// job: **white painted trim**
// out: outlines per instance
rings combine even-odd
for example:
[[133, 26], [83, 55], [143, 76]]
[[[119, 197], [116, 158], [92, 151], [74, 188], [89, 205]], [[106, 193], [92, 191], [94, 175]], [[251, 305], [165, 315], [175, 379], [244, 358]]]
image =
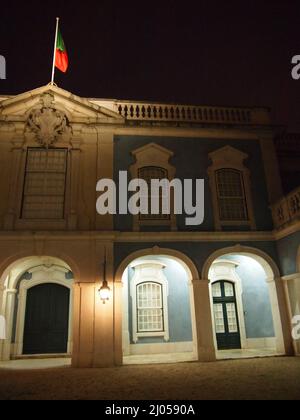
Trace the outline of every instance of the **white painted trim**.
[[[168, 302], [168, 297], [169, 293], [168, 288], [168, 282], [166, 277], [163, 272], [165, 265], [158, 261], [154, 260], [153, 261], [137, 262], [131, 266], [136, 270], [130, 285], [130, 292], [132, 299], [132, 331], [134, 344], [138, 342], [139, 338], [146, 337], [163, 337], [166, 342], [168, 342], [170, 338], [169, 333]], [[137, 310], [136, 312], [137, 303], [136, 290], [138, 285], [145, 282], [151, 282], [160, 284], [162, 286], [163, 302], [164, 332], [139, 333], [137, 331]]]
[[123, 351], [123, 355], [125, 356], [129, 356], [130, 354], [130, 343], [129, 320], [129, 280], [128, 267], [127, 267], [123, 274], [122, 281], [123, 286], [122, 291], [123, 308], [122, 327], [122, 333]]
[[241, 341], [241, 345], [242, 349], [248, 348], [247, 343], [245, 320], [242, 296], [243, 294], [242, 282], [235, 269], [240, 265], [238, 263], [228, 260], [220, 260], [213, 263], [209, 273], [210, 286], [209, 287], [210, 291], [211, 307], [215, 346], [218, 350], [217, 342], [215, 326], [215, 320], [213, 308], [213, 304], [212, 285], [217, 282], [222, 281], [228, 281], [234, 284], [235, 288], [237, 308], [238, 312], [239, 326]]
[[73, 300], [73, 281], [65, 279], [65, 270], [60, 267], [53, 266], [49, 268], [43, 267], [39, 267], [39, 270], [35, 269], [32, 270], [32, 280], [23, 280], [20, 285], [19, 294], [19, 300], [16, 329], [16, 339], [13, 356], [15, 357], [23, 355], [23, 344], [25, 323], [26, 307], [27, 296], [28, 290], [36, 286], [49, 283], [52, 284], [57, 284], [67, 288], [70, 290], [69, 326], [68, 337], [68, 348], [67, 353], [71, 355], [73, 344], [72, 340], [73, 334], [72, 328]]

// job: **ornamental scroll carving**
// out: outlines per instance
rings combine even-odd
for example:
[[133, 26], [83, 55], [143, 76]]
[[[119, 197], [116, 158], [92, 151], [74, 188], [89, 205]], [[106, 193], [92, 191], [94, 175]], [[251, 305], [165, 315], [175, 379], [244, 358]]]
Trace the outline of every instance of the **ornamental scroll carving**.
[[28, 125], [31, 130], [35, 133], [36, 137], [36, 141], [42, 146], [47, 148], [54, 145], [59, 139], [59, 137], [69, 131], [68, 121], [66, 115], [61, 111], [56, 109], [54, 105], [54, 97], [51, 93], [47, 93], [42, 95], [40, 101], [40, 106], [32, 111], [29, 116], [28, 121]]

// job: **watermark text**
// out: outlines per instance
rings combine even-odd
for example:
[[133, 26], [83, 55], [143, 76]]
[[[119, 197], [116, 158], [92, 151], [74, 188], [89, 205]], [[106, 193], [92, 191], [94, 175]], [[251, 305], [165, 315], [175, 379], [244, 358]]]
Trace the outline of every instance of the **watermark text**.
[[300, 78], [300, 55], [295, 55], [292, 59], [292, 64], [295, 66], [292, 69], [292, 78], [295, 80], [299, 80]]
[[292, 324], [293, 325], [292, 334], [293, 339], [296, 341], [300, 340], [300, 315], [293, 317]]
[[1, 80], [5, 80], [6, 78], [6, 60], [4, 56], [0, 55], [0, 78]]
[[204, 202], [205, 188], [204, 179], [198, 179], [195, 180], [189, 179], [182, 180], [178, 179], [171, 180], [167, 179], [152, 179], [151, 182], [147, 182], [143, 179], [134, 179], [128, 182], [128, 173], [125, 171], [119, 171], [119, 181], [117, 186], [114, 180], [108, 179], [99, 180], [96, 187], [96, 191], [102, 193], [97, 200], [96, 206], [98, 215], [104, 215], [108, 214], [113, 215], [125, 215], [130, 214], [134, 216], [141, 215], [186, 215], [185, 222], [187, 226], [197, 226], [203, 224], [205, 211]]

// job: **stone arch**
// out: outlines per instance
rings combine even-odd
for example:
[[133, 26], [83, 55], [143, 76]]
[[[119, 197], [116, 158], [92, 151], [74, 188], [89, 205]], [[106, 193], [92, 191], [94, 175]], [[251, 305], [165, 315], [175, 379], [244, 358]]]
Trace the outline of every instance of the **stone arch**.
[[167, 248], [153, 247], [155, 248], [149, 248], [140, 250], [132, 253], [127, 256], [122, 262], [119, 266], [116, 272], [115, 277], [115, 282], [122, 283], [122, 277], [125, 270], [131, 262], [139, 258], [147, 256], [156, 255], [160, 255], [164, 256], [171, 257], [178, 261], [185, 266], [189, 275], [190, 282], [199, 280], [199, 273], [197, 268], [194, 262], [185, 254], [179, 251], [173, 249]]
[[260, 263], [264, 269], [266, 274], [267, 279], [276, 279], [280, 278], [280, 271], [277, 265], [274, 261], [268, 254], [261, 250], [256, 248], [252, 247], [238, 245], [231, 247], [221, 248], [210, 255], [204, 264], [202, 271], [202, 280], [209, 280], [209, 271], [211, 266], [215, 260], [224, 255], [234, 253], [243, 255], [250, 256]]
[[[60, 258], [49, 256], [29, 256], [24, 256], [20, 258], [13, 257], [5, 261], [2, 265], [4, 270], [0, 279], [0, 310], [5, 318], [7, 335], [6, 340], [0, 344], [0, 360], [10, 360], [11, 356], [22, 356], [25, 311], [26, 305], [27, 292], [29, 288], [45, 283], [49, 283], [58, 284], [68, 288], [70, 292], [69, 325], [68, 352], [72, 352], [72, 334], [73, 288], [74, 281], [66, 280], [65, 275], [68, 271], [73, 271], [73, 267]], [[37, 279], [23, 281], [22, 276], [29, 271], [41, 273], [41, 280]], [[14, 346], [12, 346], [13, 334], [14, 325], [16, 330]], [[17, 297], [19, 295], [18, 304]]]
[[276, 337], [276, 347], [278, 354], [285, 354], [289, 355], [293, 354], [293, 350], [286, 302], [283, 284], [279, 268], [273, 259], [265, 252], [257, 248], [247, 246], [237, 245], [237, 246], [221, 248], [210, 255], [204, 264], [202, 271], [202, 280], [209, 281], [209, 271], [214, 261], [223, 256], [230, 254], [238, 254], [250, 257], [255, 260], [261, 265], [265, 272], [268, 285]]
[[7, 258], [0, 263], [0, 286], [4, 286], [4, 283], [10, 271], [15, 267], [23, 263], [26, 267], [26, 262], [33, 258], [40, 259], [55, 259], [61, 261], [62, 264], [67, 266], [73, 274], [77, 282], [80, 277], [80, 271], [78, 266], [73, 259], [66, 254], [60, 252], [59, 255], [55, 255], [52, 251], [50, 256], [46, 253], [47, 254], [38, 256], [31, 253], [20, 252], [20, 253], [14, 255]]
[[[189, 257], [183, 253], [179, 251], [167, 248], [153, 247], [155, 248], [148, 248], [137, 251], [130, 254], [122, 261], [117, 270], [115, 276], [115, 285], [119, 290], [123, 288], [124, 285], [122, 281], [123, 274], [129, 265], [134, 261], [144, 257], [159, 256], [166, 257], [174, 260], [181, 264], [187, 273], [190, 292], [190, 301], [191, 317], [193, 337], [193, 353], [196, 360], [198, 357], [198, 333], [195, 305], [195, 292], [194, 287], [196, 283], [200, 283], [197, 267]], [[121, 292], [116, 295], [116, 304], [118, 308], [119, 320], [117, 323], [117, 330], [122, 337], [123, 335], [122, 319], [126, 319], [124, 312], [126, 313], [126, 309], [124, 306], [124, 298]], [[117, 341], [120, 347], [123, 340], [119, 339]]]

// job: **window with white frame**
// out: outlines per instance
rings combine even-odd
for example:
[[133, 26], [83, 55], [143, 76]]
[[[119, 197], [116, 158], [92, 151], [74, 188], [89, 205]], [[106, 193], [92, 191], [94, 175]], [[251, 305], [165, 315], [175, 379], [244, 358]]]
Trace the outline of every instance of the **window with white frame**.
[[226, 168], [216, 171], [216, 178], [218, 198], [220, 217], [220, 221], [248, 221], [248, 214], [246, 197], [245, 192], [243, 176], [242, 172], [234, 169]]
[[130, 283], [130, 292], [132, 300], [132, 330], [133, 342], [136, 343], [141, 339], [145, 337], [162, 337], [165, 341], [169, 341], [168, 299], [168, 282], [164, 273], [165, 265], [158, 261], [145, 261], [143, 262], [134, 264], [134, 275]]
[[163, 332], [164, 330], [163, 300], [163, 294], [162, 285], [157, 283], [152, 282], [137, 284], [137, 325], [138, 333], [153, 332]]
[[47, 149], [33, 148], [28, 149], [25, 176], [24, 190], [23, 195], [22, 219], [64, 219], [65, 198], [67, 163], [67, 149]]
[[[143, 214], [140, 214], [140, 220], [169, 220], [171, 215], [166, 215], [162, 213], [163, 204], [163, 200], [168, 199], [168, 197], [163, 196], [163, 192], [161, 188], [158, 197], [153, 197], [151, 194], [151, 180], [159, 180], [168, 179], [168, 171], [160, 167], [150, 166], [148, 167], [143, 167], [138, 170], [139, 179], [143, 179], [147, 182], [149, 194], [147, 197], [148, 201], [148, 210], [149, 210], [147, 215]], [[151, 197], [159, 199], [159, 206], [160, 212], [156, 215], [151, 213]]]

